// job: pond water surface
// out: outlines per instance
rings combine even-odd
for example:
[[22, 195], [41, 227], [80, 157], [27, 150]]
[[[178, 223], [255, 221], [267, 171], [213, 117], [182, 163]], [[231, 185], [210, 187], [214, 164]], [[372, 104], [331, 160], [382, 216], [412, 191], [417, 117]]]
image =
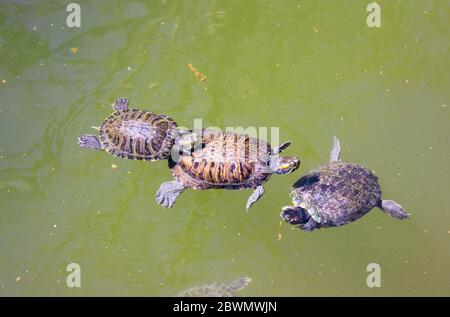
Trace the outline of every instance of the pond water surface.
[[[382, 28], [369, 28], [366, 24], [368, 1], [81, 1], [81, 28], [66, 27], [66, 1], [1, 1], [0, 15], [0, 295], [112, 295], [171, 296], [194, 285], [214, 281], [227, 281], [246, 275], [253, 280], [238, 296], [352, 295], [450, 295], [450, 217], [449, 182], [450, 176], [449, 1], [380, 1]], [[204, 126], [231, 127], [279, 127], [281, 141], [294, 141], [285, 154], [301, 156], [301, 168], [288, 176], [274, 176], [265, 185], [266, 193], [247, 214], [244, 207], [250, 191], [185, 191], [171, 210], [157, 206], [154, 196], [161, 183], [172, 178], [166, 162], [141, 162], [122, 160], [98, 151], [80, 149], [75, 142], [78, 135], [97, 132], [90, 127], [97, 126], [112, 112], [111, 104], [119, 95], [128, 97], [132, 106], [168, 115], [184, 126], [193, 126], [193, 120], [201, 117]], [[310, 169], [328, 159], [333, 134], [341, 138], [342, 159], [360, 163], [377, 171], [385, 198], [399, 201], [412, 215], [408, 221], [397, 221], [376, 209], [350, 225], [305, 233], [281, 222], [280, 208], [291, 203], [288, 194], [291, 185]], [[368, 263], [378, 263], [381, 268], [381, 288], [369, 288], [366, 284]], [[81, 268], [81, 288], [67, 288], [67, 264], [78, 263]], [[202, 82], [185, 66], [190, 63], [208, 77]]]

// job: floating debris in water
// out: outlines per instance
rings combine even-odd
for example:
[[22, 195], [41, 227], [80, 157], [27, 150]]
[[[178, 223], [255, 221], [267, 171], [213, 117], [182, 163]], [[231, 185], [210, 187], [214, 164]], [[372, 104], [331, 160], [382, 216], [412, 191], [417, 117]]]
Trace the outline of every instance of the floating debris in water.
[[205, 74], [199, 71], [190, 63], [186, 65], [192, 73], [202, 82], [206, 80], [207, 78]]
[[72, 47], [70, 50], [72, 53], [73, 54], [75, 55], [77, 53], [78, 49], [77, 47]]
[[320, 31], [315, 27], [314, 26], [313, 30], [316, 34], [317, 33]]
[[94, 130], [100, 131], [100, 127], [96, 126], [91, 126], [91, 128], [96, 129]]
[[447, 104], [445, 104], [441, 105], [442, 108], [446, 108], [447, 106]]
[[116, 169], [118, 166], [115, 164], [111, 164], [111, 167], [112, 169]]
[[282, 234], [280, 233], [278, 233], [277, 239], [279, 242], [282, 238]]
[[4, 85], [6, 82], [6, 80], [4, 79], [1, 81]]
[[19, 276], [16, 277], [16, 281], [18, 284], [21, 280], [21, 277]]

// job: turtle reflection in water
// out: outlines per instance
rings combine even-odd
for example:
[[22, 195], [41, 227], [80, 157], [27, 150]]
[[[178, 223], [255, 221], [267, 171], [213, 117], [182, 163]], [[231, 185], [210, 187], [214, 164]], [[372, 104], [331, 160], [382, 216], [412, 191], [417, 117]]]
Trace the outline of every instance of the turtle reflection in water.
[[222, 283], [214, 282], [196, 286], [190, 288], [178, 294], [177, 296], [182, 297], [234, 297], [236, 292], [247, 286], [251, 282], [251, 278], [247, 277], [242, 277], [228, 283]]

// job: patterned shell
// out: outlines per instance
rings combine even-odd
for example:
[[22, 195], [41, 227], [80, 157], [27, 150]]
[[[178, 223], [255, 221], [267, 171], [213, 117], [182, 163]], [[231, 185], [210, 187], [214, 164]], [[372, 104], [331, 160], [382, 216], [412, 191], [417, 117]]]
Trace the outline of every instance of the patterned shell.
[[106, 151], [111, 154], [123, 158], [142, 160], [155, 160], [168, 158], [171, 153], [172, 145], [175, 134], [176, 123], [170, 118], [166, 116], [142, 110], [134, 109], [130, 110], [126, 110], [116, 111], [105, 120], [100, 128], [100, 140]]
[[307, 175], [301, 178], [295, 183], [291, 193], [294, 203], [305, 208], [310, 212], [315, 209], [317, 212], [316, 216], [312, 214], [313, 218], [317, 221], [324, 223], [328, 222], [332, 225], [341, 225], [358, 219], [377, 205], [381, 197], [381, 190], [377, 178], [373, 172], [359, 165], [343, 162], [331, 162], [320, 166], [313, 170]]
[[173, 176], [179, 181], [187, 187], [195, 189], [222, 188], [233, 189], [252, 188], [269, 179], [270, 174], [264, 171], [268, 168], [270, 149], [270, 145], [264, 141], [242, 134], [228, 132], [215, 135], [203, 148], [193, 152], [191, 156], [181, 156], [178, 163], [171, 166]]
[[183, 297], [235, 297], [235, 292], [247, 286], [251, 279], [247, 277], [243, 277], [229, 283], [222, 283], [214, 282], [202, 285], [192, 287], [189, 289], [177, 295]]

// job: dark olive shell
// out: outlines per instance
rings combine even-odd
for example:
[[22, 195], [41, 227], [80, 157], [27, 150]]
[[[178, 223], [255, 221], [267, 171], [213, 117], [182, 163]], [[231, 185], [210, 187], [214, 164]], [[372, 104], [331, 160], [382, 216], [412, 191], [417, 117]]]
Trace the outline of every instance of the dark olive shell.
[[190, 156], [182, 156], [177, 163], [172, 168], [172, 173], [175, 178], [187, 187], [197, 189], [222, 188], [233, 189], [252, 188], [269, 179], [270, 175], [267, 171], [270, 157], [270, 146], [267, 142], [242, 134], [228, 132], [216, 135], [200, 149], [196, 151]]
[[[356, 164], [343, 162], [331, 162], [320, 166], [301, 178], [295, 183], [291, 193], [294, 203], [307, 209], [310, 214], [312, 209], [312, 215], [315, 220], [326, 225], [341, 225], [356, 220], [376, 206], [379, 202], [381, 197], [381, 190], [377, 178], [372, 171], [362, 166]], [[314, 216], [314, 210], [318, 213]]]
[[170, 118], [166, 116], [143, 110], [134, 109], [128, 110], [129, 109], [115, 112], [107, 118], [105, 120], [100, 128], [100, 141], [107, 152], [118, 157], [139, 160], [152, 160], [165, 159], [170, 156], [175, 133], [176, 123]]

